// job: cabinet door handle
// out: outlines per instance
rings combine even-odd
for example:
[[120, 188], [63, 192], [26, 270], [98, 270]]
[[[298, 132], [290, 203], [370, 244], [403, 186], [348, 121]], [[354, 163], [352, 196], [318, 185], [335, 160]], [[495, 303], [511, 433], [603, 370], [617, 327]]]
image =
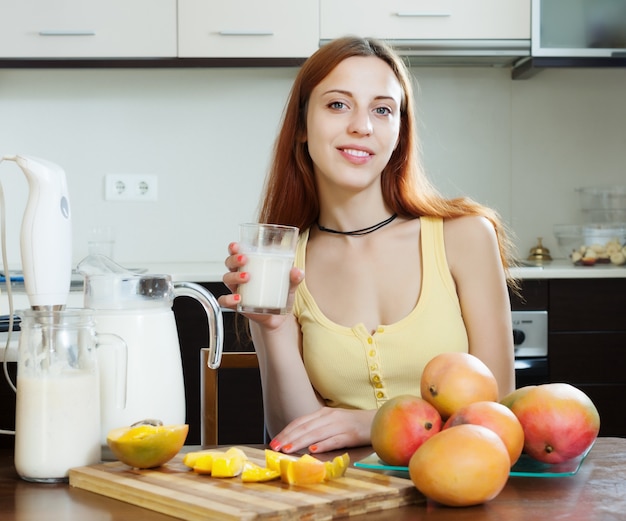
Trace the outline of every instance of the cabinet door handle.
[[423, 18], [430, 17], [449, 17], [452, 15], [449, 13], [423, 12], [418, 12], [402, 11], [394, 13], [398, 17], [419, 17]]
[[218, 34], [225, 36], [273, 36], [275, 32], [267, 30], [221, 30]]
[[95, 36], [97, 32], [90, 30], [42, 30], [37, 33], [41, 36]]

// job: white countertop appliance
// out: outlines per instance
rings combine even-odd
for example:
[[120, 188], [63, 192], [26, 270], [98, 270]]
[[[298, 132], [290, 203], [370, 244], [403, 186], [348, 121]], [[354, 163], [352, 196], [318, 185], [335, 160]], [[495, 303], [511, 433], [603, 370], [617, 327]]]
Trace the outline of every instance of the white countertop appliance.
[[515, 354], [516, 387], [547, 383], [549, 378], [548, 367], [548, 312], [544, 310], [536, 311], [512, 311], [513, 334]]

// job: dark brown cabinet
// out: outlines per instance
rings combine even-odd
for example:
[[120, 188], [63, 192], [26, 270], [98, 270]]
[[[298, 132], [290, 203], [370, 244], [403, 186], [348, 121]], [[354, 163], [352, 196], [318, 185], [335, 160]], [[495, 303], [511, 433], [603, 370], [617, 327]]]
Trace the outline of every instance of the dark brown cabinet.
[[623, 401], [626, 396], [626, 278], [612, 279], [551, 279], [549, 285], [549, 360], [550, 380], [554, 382], [567, 382], [581, 389], [593, 400], [600, 413], [602, 436], [626, 436], [626, 416], [623, 412]]
[[601, 415], [601, 436], [626, 436], [626, 417], [623, 413], [623, 399], [626, 395], [626, 278], [603, 278], [597, 279], [578, 278], [574, 279], [526, 279], [521, 282], [521, 296], [511, 295], [512, 310], [516, 311], [525, 310], [548, 310], [548, 373], [550, 382], [563, 382], [571, 384], [585, 392], [593, 401]]
[[545, 279], [528, 279], [520, 282], [520, 295], [510, 292], [511, 302], [511, 307], [513, 311], [527, 311], [548, 310], [548, 288], [549, 280]]

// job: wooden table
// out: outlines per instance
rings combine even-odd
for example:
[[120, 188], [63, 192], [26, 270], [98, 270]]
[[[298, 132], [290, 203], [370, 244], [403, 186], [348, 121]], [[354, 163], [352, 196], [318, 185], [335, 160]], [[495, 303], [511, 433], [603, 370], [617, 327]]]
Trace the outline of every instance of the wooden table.
[[[386, 511], [351, 517], [355, 521], [365, 520], [410, 521], [430, 520], [449, 521], [620, 521], [626, 520], [626, 438], [599, 438], [576, 476], [557, 478], [510, 478], [505, 488], [497, 498], [486, 504], [467, 508], [441, 507], [430, 502]], [[80, 521], [172, 521], [171, 517], [63, 484], [45, 485], [25, 482], [18, 477], [14, 469], [12, 450], [0, 450], [0, 518], [4, 521], [34, 521], [45, 520]], [[357, 461], [372, 452], [370, 447], [350, 451], [352, 460]]]

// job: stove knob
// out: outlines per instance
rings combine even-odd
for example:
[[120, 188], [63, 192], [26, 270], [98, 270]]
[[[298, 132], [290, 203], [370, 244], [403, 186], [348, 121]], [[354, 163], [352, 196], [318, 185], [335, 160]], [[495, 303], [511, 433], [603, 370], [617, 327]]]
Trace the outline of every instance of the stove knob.
[[513, 337], [514, 345], [518, 346], [519, 345], [523, 343], [525, 339], [525, 334], [522, 330], [514, 329], [513, 330]]

